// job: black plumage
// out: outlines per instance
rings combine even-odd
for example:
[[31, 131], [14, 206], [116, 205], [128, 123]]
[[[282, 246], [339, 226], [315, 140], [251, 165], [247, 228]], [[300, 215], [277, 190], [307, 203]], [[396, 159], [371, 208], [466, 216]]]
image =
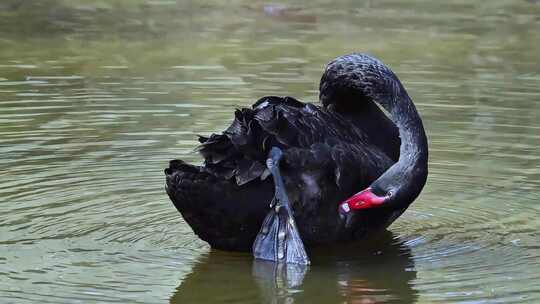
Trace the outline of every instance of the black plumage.
[[[422, 155], [423, 147], [413, 146], [407, 150], [404, 143], [400, 154], [400, 134], [407, 139], [416, 137], [397, 127], [401, 124], [416, 132], [417, 123], [410, 113], [396, 114], [396, 107], [405, 107], [397, 100], [387, 102], [384, 90], [402, 88], [397, 77], [376, 59], [362, 54], [352, 54], [337, 58], [328, 65], [321, 81], [321, 106], [301, 102], [291, 97], [270, 96], [261, 98], [250, 107], [236, 110], [232, 124], [222, 133], [198, 138], [201, 143], [198, 150], [205, 160], [201, 166], [187, 164], [180, 160], [173, 160], [165, 171], [167, 193], [180, 213], [198, 236], [216, 248], [231, 250], [249, 250], [267, 212], [274, 193], [273, 183], [265, 164], [268, 153], [272, 147], [278, 147], [284, 152], [280, 167], [300, 234], [305, 244], [311, 245], [358, 238], [368, 232], [386, 227], [406, 209], [422, 189], [427, 173], [427, 166], [418, 176], [411, 174], [420, 186], [408, 186], [413, 192], [399, 196], [402, 202], [390, 204], [385, 208], [366, 209], [355, 213], [354, 218], [345, 220], [338, 215], [338, 204], [354, 194], [370, 186], [395, 164], [416, 166], [417, 158], [410, 160], [402, 155]], [[424, 139], [419, 145], [425, 144], [425, 159], [421, 157], [420, 162], [427, 164], [427, 146], [420, 120], [420, 132]], [[378, 102], [392, 114], [392, 120], [374, 103]], [[395, 184], [380, 179], [378, 189]], [[407, 108], [412, 106], [415, 115], [414, 105], [403, 102]], [[389, 96], [400, 96], [397, 91]], [[408, 177], [404, 173], [398, 179]]]

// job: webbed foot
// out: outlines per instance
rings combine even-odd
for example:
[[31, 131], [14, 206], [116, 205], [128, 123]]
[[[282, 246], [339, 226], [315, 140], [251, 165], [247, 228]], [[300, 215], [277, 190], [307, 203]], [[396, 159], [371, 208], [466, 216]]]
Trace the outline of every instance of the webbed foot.
[[273, 176], [275, 187], [275, 196], [271, 205], [272, 209], [266, 217], [253, 245], [253, 253], [255, 258], [269, 261], [309, 265], [310, 261], [308, 257], [296, 226], [290, 204], [280, 172], [279, 167], [279, 161], [282, 156], [282, 151], [278, 148], [274, 147], [270, 152], [267, 162], [267, 166]]

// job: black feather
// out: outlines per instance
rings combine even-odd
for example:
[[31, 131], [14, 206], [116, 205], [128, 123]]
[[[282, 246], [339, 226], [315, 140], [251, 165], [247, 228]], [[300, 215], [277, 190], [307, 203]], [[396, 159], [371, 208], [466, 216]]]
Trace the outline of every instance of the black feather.
[[[268, 96], [260, 99], [250, 108], [235, 110], [233, 123], [221, 134], [213, 134], [207, 138], [200, 137], [201, 144], [198, 149], [204, 159], [203, 167], [193, 167], [184, 163], [172, 162], [167, 175], [168, 193], [177, 208], [199, 236], [217, 248], [244, 249], [254, 238], [260, 226], [241, 224], [253, 215], [252, 221], [261, 223], [273, 194], [272, 180], [267, 178], [269, 173], [265, 166], [266, 157], [271, 147], [276, 146], [284, 150], [283, 170], [297, 217], [297, 222], [304, 241], [308, 244], [323, 242], [335, 238], [331, 223], [319, 214], [321, 201], [330, 201], [328, 212], [334, 212], [339, 202], [369, 184], [397, 160], [396, 153], [400, 149], [397, 128], [381, 111], [368, 105], [353, 113], [345, 114], [311, 104], [304, 104], [291, 97]], [[309, 187], [311, 191], [301, 192]], [[251, 229], [248, 234], [244, 229]], [[386, 139], [382, 143], [380, 137]]]

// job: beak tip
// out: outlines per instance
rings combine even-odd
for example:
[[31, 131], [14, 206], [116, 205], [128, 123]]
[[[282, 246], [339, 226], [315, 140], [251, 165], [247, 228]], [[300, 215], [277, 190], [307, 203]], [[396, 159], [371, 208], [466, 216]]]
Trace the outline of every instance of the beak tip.
[[338, 209], [340, 216], [344, 216], [350, 212], [351, 210], [351, 209], [348, 203], [346, 202], [340, 205]]

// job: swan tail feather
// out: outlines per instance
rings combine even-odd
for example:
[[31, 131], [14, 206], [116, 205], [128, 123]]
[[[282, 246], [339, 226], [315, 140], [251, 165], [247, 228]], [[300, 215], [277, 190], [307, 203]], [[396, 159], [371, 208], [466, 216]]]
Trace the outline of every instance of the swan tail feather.
[[268, 209], [268, 205], [272, 197], [271, 182], [266, 182], [251, 186], [238, 186], [234, 180], [228, 180], [207, 172], [201, 167], [188, 164], [180, 160], [173, 160], [165, 171], [166, 177], [166, 190], [171, 200], [184, 219], [201, 239], [207, 242], [214, 248], [229, 250], [241, 250], [246, 251], [250, 250], [252, 243]]

